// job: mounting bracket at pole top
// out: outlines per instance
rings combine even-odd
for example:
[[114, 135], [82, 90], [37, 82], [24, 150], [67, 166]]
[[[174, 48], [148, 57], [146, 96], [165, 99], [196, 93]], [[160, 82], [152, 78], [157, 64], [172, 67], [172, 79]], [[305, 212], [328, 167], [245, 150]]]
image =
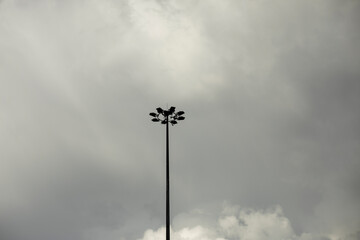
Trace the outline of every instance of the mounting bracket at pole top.
[[178, 122], [185, 119], [186, 118], [182, 115], [186, 112], [182, 111], [175, 112], [175, 107], [171, 106], [168, 110], [164, 110], [161, 108], [160, 107], [156, 108], [157, 112], [151, 112], [149, 115], [153, 117], [152, 120], [154, 122], [159, 122], [163, 124], [170, 123], [173, 125], [177, 124]]

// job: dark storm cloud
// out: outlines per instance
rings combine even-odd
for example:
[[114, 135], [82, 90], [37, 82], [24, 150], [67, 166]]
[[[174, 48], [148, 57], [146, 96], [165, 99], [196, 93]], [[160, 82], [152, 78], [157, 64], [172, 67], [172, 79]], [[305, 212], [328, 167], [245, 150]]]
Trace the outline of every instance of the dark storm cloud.
[[[101, 1], [40, 1], [0, 1], [0, 61], [1, 153], [2, 165], [1, 170], [0, 231], [6, 239], [138, 239], [149, 229], [144, 239], [154, 236], [163, 224], [164, 206], [163, 128], [149, 121], [147, 114], [158, 106], [175, 105], [186, 112], [186, 121], [171, 129], [172, 209], [175, 237], [179, 239], [186, 236], [226, 239], [249, 237], [245, 232], [254, 230], [259, 240], [263, 231], [272, 231], [274, 238], [284, 237], [303, 240], [326, 239], [356, 239], [359, 231], [359, 148], [360, 56], [358, 23], [360, 2], [356, 1], [197, 1]], [[224, 199], [240, 207], [217, 207]], [[248, 222], [248, 228], [242, 227], [242, 222]]]

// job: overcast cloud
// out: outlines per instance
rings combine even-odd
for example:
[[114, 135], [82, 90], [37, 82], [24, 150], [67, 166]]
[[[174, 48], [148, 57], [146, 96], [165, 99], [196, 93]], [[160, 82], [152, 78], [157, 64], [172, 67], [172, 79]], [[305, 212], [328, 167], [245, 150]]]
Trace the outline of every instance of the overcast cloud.
[[151, 122], [148, 113], [158, 107], [174, 106], [185, 111], [186, 120], [171, 128], [171, 206], [173, 240], [238, 240], [290, 239], [295, 240], [360, 240], [360, 30], [360, 0], [223, 0], [157, 0], [142, 1], [128, 0], [1, 0], [0, 7], [0, 240], [101, 240], [164, 239], [165, 211], [165, 128]]

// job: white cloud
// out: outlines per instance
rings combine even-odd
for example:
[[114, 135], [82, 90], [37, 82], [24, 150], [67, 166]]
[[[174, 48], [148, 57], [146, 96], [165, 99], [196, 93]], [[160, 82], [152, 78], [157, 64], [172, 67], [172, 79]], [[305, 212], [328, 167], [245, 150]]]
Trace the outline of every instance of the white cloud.
[[[294, 231], [288, 218], [284, 214], [282, 208], [278, 206], [266, 209], [241, 208], [237, 206], [225, 204], [222, 211], [216, 215], [217, 221], [215, 225], [211, 226], [203, 223], [204, 218], [208, 218], [211, 216], [203, 212], [203, 219], [199, 219], [199, 210], [196, 210], [189, 214], [186, 214], [186, 218], [182, 215], [181, 219], [182, 223], [186, 222], [190, 223], [188, 227], [174, 228], [171, 229], [171, 238], [175, 240], [233, 240], [237, 239], [246, 240], [308, 240], [345, 239], [344, 236], [338, 236], [313, 233], [304, 233], [297, 235]], [[156, 230], [148, 229], [140, 240], [161, 240], [165, 239], [165, 226]]]

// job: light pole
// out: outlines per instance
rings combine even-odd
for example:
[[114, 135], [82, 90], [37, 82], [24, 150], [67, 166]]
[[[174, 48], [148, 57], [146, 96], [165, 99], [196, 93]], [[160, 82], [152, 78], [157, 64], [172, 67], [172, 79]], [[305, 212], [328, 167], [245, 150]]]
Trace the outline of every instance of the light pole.
[[149, 115], [153, 117], [152, 120], [154, 122], [161, 122], [161, 124], [166, 124], [166, 240], [170, 240], [170, 207], [169, 186], [169, 122], [173, 125], [177, 124], [179, 120], [183, 120], [185, 119], [184, 115], [183, 117], [184, 111], [181, 111], [175, 112], [175, 107], [171, 106], [168, 110], [164, 110], [160, 107], [156, 108], [157, 112], [151, 112]]

